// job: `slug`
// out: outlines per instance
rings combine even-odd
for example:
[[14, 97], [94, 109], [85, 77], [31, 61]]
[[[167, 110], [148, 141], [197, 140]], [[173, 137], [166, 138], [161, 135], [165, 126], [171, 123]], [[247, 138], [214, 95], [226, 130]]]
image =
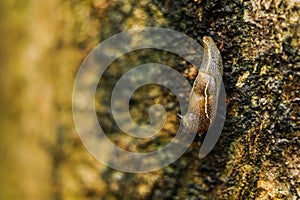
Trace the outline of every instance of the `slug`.
[[184, 129], [188, 132], [196, 132], [199, 134], [201, 134], [208, 130], [210, 124], [214, 121], [216, 114], [218, 98], [219, 94], [219, 90], [222, 78], [223, 70], [222, 61], [220, 53], [212, 38], [207, 36], [203, 37], [204, 54], [204, 58], [202, 63], [199, 69], [198, 74], [194, 82], [190, 95], [188, 108], [188, 112], [183, 116], [179, 115], [182, 119]]

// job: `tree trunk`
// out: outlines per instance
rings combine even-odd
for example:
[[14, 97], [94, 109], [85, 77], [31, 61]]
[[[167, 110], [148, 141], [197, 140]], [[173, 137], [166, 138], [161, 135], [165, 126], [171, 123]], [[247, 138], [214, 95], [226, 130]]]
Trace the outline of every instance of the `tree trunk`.
[[[0, 149], [2, 153], [0, 199], [247, 199], [300, 199], [300, 193], [300, 106], [300, 23], [300, 4], [298, 0], [255, 1], [221, 0], [205, 1], [169, 1], [146, 0], [112, 1], [104, 0], [82, 1], [67, 1], [57, 0], [12, 2], [5, 0], [0, 3], [1, 15], [1, 81]], [[226, 120], [221, 137], [211, 153], [203, 159], [198, 158], [199, 145], [201, 138], [197, 137], [187, 152], [174, 163], [158, 171], [141, 174], [130, 174], [111, 169], [100, 163], [88, 153], [81, 143], [73, 123], [72, 110], [72, 90], [75, 77], [81, 63], [90, 51], [100, 42], [119, 32], [132, 28], [145, 26], [165, 27], [176, 30], [191, 37], [200, 43], [204, 35], [212, 36], [222, 55], [224, 70], [223, 78], [228, 100]], [[176, 98], [167, 94], [167, 98], [162, 96], [158, 98], [160, 102], [172, 103]], [[110, 129], [115, 127], [108, 116], [101, 121]], [[180, 61], [178, 70], [182, 73], [191, 66]], [[172, 116], [176, 119], [177, 106], [171, 110]], [[135, 103], [132, 109], [138, 109], [142, 105]], [[145, 150], [152, 150], [153, 145], [146, 146]], [[175, 129], [176, 125], [172, 124], [170, 130]], [[189, 77], [192, 84], [194, 77]], [[109, 82], [107, 87], [114, 86]]]

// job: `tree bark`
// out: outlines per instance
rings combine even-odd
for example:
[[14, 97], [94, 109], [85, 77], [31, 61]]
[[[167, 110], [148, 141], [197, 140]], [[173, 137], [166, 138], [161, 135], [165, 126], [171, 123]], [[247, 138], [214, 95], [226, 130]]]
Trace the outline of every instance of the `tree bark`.
[[[225, 1], [216, 0], [210, 1], [193, 0], [185, 1], [130, 0], [125, 2], [104, 0], [82, 1], [64, 1], [60, 0], [44, 1], [25, 1], [17, 3], [5, 0], [1, 2], [1, 33], [0, 56], [2, 66], [0, 76], [2, 97], [0, 101], [0, 150], [3, 156], [0, 171], [1, 178], [0, 199], [300, 199], [300, 193], [300, 114], [300, 51], [300, 4], [298, 0], [250, 1], [233, 0]], [[221, 137], [211, 153], [203, 159], [198, 158], [199, 145], [202, 138], [197, 137], [187, 152], [179, 159], [167, 167], [157, 171], [143, 174], [128, 174], [111, 169], [101, 164], [86, 151], [77, 135], [72, 118], [72, 90], [76, 73], [85, 56], [100, 42], [119, 32], [132, 28], [145, 26], [167, 27], [186, 34], [200, 42], [205, 35], [212, 37], [220, 50], [223, 59], [224, 73], [223, 78], [228, 100], [226, 121]], [[174, 96], [160, 97], [161, 102], [176, 101]], [[183, 73], [186, 67], [181, 61], [177, 70]], [[175, 118], [178, 107], [172, 111]], [[190, 83], [194, 81], [193, 77], [189, 77]], [[108, 120], [108, 126], [115, 126]]]

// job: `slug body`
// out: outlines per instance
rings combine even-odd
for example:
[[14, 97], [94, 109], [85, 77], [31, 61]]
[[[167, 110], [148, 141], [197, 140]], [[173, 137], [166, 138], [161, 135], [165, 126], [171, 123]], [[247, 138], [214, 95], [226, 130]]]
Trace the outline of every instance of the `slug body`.
[[222, 78], [223, 70], [221, 55], [212, 38], [206, 36], [203, 38], [204, 54], [204, 58], [202, 63], [199, 69], [198, 74], [193, 85], [190, 95], [188, 110], [187, 114], [182, 117], [184, 129], [188, 132], [196, 132], [199, 134], [201, 134], [207, 130], [212, 122], [214, 121], [216, 114], [218, 98], [219, 94], [219, 90]]

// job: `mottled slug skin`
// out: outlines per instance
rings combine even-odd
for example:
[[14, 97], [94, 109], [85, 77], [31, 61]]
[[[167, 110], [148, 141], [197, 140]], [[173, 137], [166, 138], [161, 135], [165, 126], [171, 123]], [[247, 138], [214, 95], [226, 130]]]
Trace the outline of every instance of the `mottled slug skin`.
[[199, 72], [199, 73], [204, 72], [210, 75], [215, 78], [217, 91], [216, 92], [218, 96], [219, 92], [219, 91], [223, 73], [223, 68], [221, 55], [219, 51], [212, 38], [207, 36], [206, 35], [203, 39], [204, 50], [205, 50], [204, 54], [204, 58], [203, 62], [200, 67]]
[[210, 125], [214, 120], [216, 115], [217, 105], [219, 90], [222, 78], [223, 70], [222, 62], [220, 53], [214, 42], [211, 37], [205, 36], [203, 39], [204, 51], [204, 58], [199, 70], [198, 74], [194, 82], [192, 90], [190, 94], [188, 113], [182, 118], [184, 127], [187, 132], [196, 132], [199, 134], [203, 133], [208, 129]]

